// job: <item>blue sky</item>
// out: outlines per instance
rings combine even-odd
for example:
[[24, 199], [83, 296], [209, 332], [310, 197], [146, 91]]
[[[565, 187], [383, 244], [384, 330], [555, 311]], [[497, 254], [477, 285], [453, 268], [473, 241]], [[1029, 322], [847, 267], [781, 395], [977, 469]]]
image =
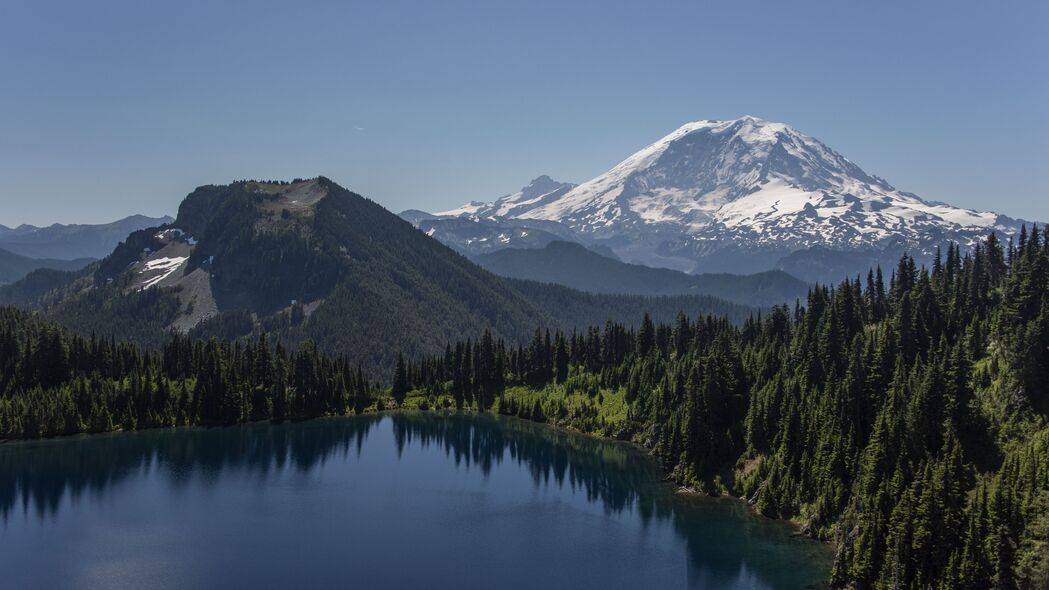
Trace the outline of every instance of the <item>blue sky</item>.
[[0, 14], [0, 223], [102, 222], [133, 213], [174, 213], [182, 197], [196, 186], [239, 179], [326, 176], [396, 211], [411, 207], [433, 210], [510, 193], [541, 173], [576, 183], [592, 177], [688, 120], [752, 115], [788, 123], [826, 143], [874, 174], [923, 197], [1033, 219], [1049, 219], [1049, 2], [549, 2], [543, 1], [195, 2], [3, 0]]

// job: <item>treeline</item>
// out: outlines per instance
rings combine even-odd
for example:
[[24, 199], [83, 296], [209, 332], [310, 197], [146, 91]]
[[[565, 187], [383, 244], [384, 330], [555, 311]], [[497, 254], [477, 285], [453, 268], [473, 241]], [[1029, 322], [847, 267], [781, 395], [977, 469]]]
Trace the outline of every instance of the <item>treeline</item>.
[[1045, 588], [1049, 581], [1049, 309], [1049, 232], [1024, 229], [1016, 243], [1004, 246], [992, 235], [964, 256], [953, 244], [926, 270], [905, 255], [886, 281], [880, 269], [836, 286], [812, 289], [805, 306], [779, 307], [738, 327], [724, 320], [679, 318], [672, 324], [655, 324], [647, 318], [636, 331], [613, 323], [581, 333], [536, 333], [530, 344], [512, 347], [486, 336], [449, 346], [443, 355], [415, 362], [401, 361], [395, 374], [395, 394], [451, 395], [457, 405], [478, 407], [639, 441], [650, 447], [676, 481], [712, 492], [725, 491], [745, 497], [764, 514], [799, 521], [810, 534], [836, 543], [833, 584], [861, 588]]
[[704, 490], [742, 495], [765, 515], [796, 520], [813, 536], [834, 541], [837, 551], [832, 583], [857, 588], [1045, 588], [1049, 577], [1049, 232], [1023, 230], [1015, 244], [1002, 245], [993, 235], [964, 255], [953, 245], [927, 269], [905, 255], [886, 280], [879, 269], [836, 286], [812, 289], [804, 306], [779, 307], [740, 324], [712, 317], [657, 323], [646, 316], [636, 329], [615, 322], [571, 333], [537, 331], [527, 344], [511, 344], [489, 335], [448, 345], [441, 355], [397, 359], [390, 390], [381, 391], [344, 358], [323, 356], [308, 342], [292, 353], [262, 337], [245, 344], [177, 337], [157, 354], [108, 340], [73, 336], [31, 315], [0, 309], [0, 436], [33, 436], [126, 428], [293, 418], [362, 411], [386, 391], [409, 407], [448, 406], [494, 411], [634, 440], [650, 448], [674, 480]]
[[230, 424], [250, 421], [294, 419], [361, 412], [379, 396], [375, 385], [344, 358], [320, 355], [310, 342], [291, 352], [264, 337], [248, 342], [203, 341], [176, 335], [158, 354], [110, 339], [84, 338], [31, 315], [9, 307], [0, 309], [0, 438], [28, 438], [89, 432], [192, 425]]

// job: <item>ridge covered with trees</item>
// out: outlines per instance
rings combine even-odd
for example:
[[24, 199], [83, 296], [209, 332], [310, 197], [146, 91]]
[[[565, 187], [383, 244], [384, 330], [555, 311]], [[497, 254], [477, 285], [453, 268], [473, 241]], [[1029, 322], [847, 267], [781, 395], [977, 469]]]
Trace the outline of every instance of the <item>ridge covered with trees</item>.
[[447, 345], [441, 355], [397, 357], [389, 388], [379, 388], [345, 357], [328, 358], [307, 342], [292, 353], [262, 337], [250, 342], [203, 341], [177, 336], [160, 352], [144, 352], [131, 345], [73, 335], [38, 317], [10, 309], [0, 310], [0, 436], [38, 436], [84, 431], [332, 415], [387, 406], [387, 394], [400, 407], [456, 407], [498, 412], [637, 442], [649, 448], [675, 481], [707, 492], [740, 495], [767, 516], [796, 520], [810, 534], [835, 544], [834, 586], [864, 588], [1045, 588], [1049, 575], [1049, 231], [1024, 231], [1006, 247], [992, 235], [966, 255], [953, 245], [926, 270], [905, 255], [886, 281], [880, 270], [836, 286], [812, 289], [804, 306], [779, 307], [740, 324], [711, 316], [660, 323], [646, 316], [636, 329], [615, 321], [574, 333], [539, 330], [523, 345], [488, 333]]
[[[478, 334], [487, 328], [508, 341], [525, 341], [537, 324], [565, 330], [606, 321], [637, 322], [642, 308], [668, 321], [677, 313], [725, 315], [740, 323], [755, 309], [703, 294], [645, 298], [635, 295], [596, 295], [562, 287], [502, 278], [481, 268], [372, 201], [322, 177], [291, 182], [246, 181], [198, 187], [181, 202], [177, 218], [169, 224], [132, 232], [109, 256], [78, 273], [35, 271], [16, 284], [0, 287], [0, 302], [39, 311], [80, 334], [131, 341], [155, 351], [163, 348], [175, 326], [202, 338], [257, 339], [263, 332], [291, 347], [310, 340], [327, 355], [345, 355], [368, 371], [389, 371], [399, 353], [417, 357], [441, 351], [446, 342]], [[143, 290], [141, 267], [145, 259], [178, 256], [186, 259], [166, 282]]]
[[326, 357], [310, 341], [291, 351], [270, 343], [265, 335], [254, 341], [238, 342], [193, 339], [187, 336], [176, 336], [159, 352], [146, 351], [132, 344], [73, 334], [53, 323], [10, 307], [0, 307], [0, 438], [31, 438], [79, 433], [163, 427], [230, 424], [269, 419], [277, 420], [360, 413], [377, 397], [376, 385], [344, 357]]
[[638, 442], [650, 448], [674, 480], [699, 489], [743, 496], [764, 515], [796, 520], [809, 534], [835, 543], [837, 553], [832, 583], [857, 588], [1045, 588], [1049, 577], [1049, 232], [1023, 230], [1016, 245], [1002, 246], [994, 235], [964, 256], [954, 244], [926, 270], [904, 255], [886, 284], [880, 269], [832, 288], [814, 288], [804, 306], [779, 307], [738, 327], [710, 317], [658, 325], [647, 318], [636, 331], [614, 323], [582, 333], [537, 333], [529, 345], [512, 347], [486, 336], [447, 347], [446, 354], [414, 363], [400, 362], [394, 376], [393, 396], [450, 394], [458, 406], [473, 406]]

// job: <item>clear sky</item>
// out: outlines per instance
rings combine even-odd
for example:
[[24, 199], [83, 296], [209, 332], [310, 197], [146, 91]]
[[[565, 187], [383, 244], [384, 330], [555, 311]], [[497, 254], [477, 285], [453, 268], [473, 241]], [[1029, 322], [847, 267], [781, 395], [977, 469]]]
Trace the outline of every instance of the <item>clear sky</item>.
[[290, 178], [324, 175], [390, 208], [435, 210], [513, 192], [539, 173], [575, 182], [589, 179], [686, 121], [749, 114], [788, 123], [825, 142], [867, 170], [923, 197], [1030, 219], [1049, 219], [1049, 2], [887, 1], [548, 2], [544, 0], [305, 2], [1, 0], [0, 13], [0, 223], [105, 222], [131, 213], [173, 214], [183, 196], [196, 186], [245, 178]]

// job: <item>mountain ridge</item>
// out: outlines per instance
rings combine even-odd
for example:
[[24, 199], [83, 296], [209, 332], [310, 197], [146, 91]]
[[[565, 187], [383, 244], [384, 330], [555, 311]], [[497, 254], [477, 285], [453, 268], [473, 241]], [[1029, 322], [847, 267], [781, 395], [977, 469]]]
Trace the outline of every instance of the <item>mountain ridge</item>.
[[83, 258], [70, 260], [48, 259], [40, 259], [23, 256], [0, 248], [0, 285], [14, 282], [21, 279], [32, 271], [39, 269], [48, 269], [60, 271], [77, 271], [94, 262], [95, 258]]
[[519, 279], [558, 284], [593, 293], [657, 296], [700, 294], [760, 307], [793, 303], [806, 297], [809, 285], [780, 270], [773, 270], [751, 275], [736, 275], [727, 273], [692, 275], [673, 270], [626, 263], [603, 256], [579, 244], [571, 242], [554, 241], [541, 248], [507, 248], [477, 256], [471, 259], [482, 267], [499, 275]]
[[157, 218], [136, 214], [109, 223], [99, 224], [53, 224], [41, 227], [27, 224], [22, 224], [14, 228], [0, 226], [0, 247], [13, 253], [32, 258], [46, 258], [62, 260], [72, 260], [84, 258], [100, 259], [111, 253], [118, 243], [134, 231], [171, 222], [174, 219], [167, 215]]
[[78, 273], [37, 272], [0, 291], [0, 301], [12, 301], [39, 310], [78, 332], [129, 339], [151, 346], [161, 345], [171, 330], [207, 337], [215, 335], [232, 338], [265, 332], [288, 345], [311, 341], [328, 352], [346, 352], [367, 369], [389, 369], [400, 352], [413, 355], [439, 353], [448, 342], [487, 331], [515, 342], [531, 336], [537, 327], [564, 328], [600, 323], [610, 318], [634, 323], [645, 309], [668, 322], [680, 311], [694, 316], [713, 312], [743, 322], [755, 309], [707, 296], [650, 298], [588, 294], [562, 287], [505, 279], [486, 271], [373, 202], [323, 177], [294, 183], [240, 182], [199, 187], [185, 198], [173, 223], [132, 232], [110, 255]]

